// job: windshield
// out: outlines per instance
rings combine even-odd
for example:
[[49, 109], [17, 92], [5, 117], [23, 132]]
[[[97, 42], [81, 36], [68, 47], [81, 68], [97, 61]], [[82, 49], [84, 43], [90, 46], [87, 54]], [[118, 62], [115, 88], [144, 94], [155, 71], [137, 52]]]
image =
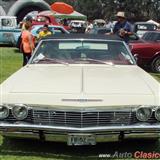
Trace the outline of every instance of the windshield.
[[160, 39], [160, 32], [146, 32], [142, 37], [143, 40], [148, 41], [159, 41]]
[[137, 26], [137, 30], [148, 30], [152, 31], [157, 29], [156, 25], [152, 24], [137, 24], [136, 28]]
[[113, 65], [117, 64], [122, 65], [130, 65], [134, 64], [134, 62], [133, 58], [128, 51], [126, 47], [122, 42], [116, 41], [96, 41], [78, 40], [74, 41], [70, 40], [60, 40], [62, 41], [54, 40], [48, 40], [46, 41], [42, 41], [39, 45], [37, 50], [31, 60], [30, 63], [35, 64], [49, 64], [47, 63], [52, 64], [56, 63], [63, 64], [104, 64]]

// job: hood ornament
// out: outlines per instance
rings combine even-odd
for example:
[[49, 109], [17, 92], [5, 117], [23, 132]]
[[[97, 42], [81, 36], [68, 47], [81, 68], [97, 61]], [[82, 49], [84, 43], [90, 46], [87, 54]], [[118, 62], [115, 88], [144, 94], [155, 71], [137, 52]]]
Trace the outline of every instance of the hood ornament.
[[103, 102], [103, 100], [101, 99], [62, 99], [63, 102], [78, 102], [82, 103], [93, 102]]

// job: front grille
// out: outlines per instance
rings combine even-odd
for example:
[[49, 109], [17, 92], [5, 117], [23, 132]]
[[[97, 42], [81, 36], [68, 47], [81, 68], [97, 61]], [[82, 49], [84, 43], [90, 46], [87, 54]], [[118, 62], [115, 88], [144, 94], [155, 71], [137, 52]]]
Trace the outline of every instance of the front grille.
[[97, 111], [92, 112], [84, 111], [77, 111], [73, 112], [67, 111], [67, 112], [62, 111], [46, 110], [36, 110], [34, 109], [32, 115], [33, 113], [33, 123], [36, 124], [47, 125], [56, 126], [76, 127], [80, 128], [85, 127], [107, 126], [120, 125], [127, 125], [132, 124], [133, 114], [129, 111]]
[[[74, 127], [79, 128], [104, 126], [131, 125], [138, 123], [140, 123], [141, 122], [137, 120], [136, 116], [136, 112], [130, 111], [132, 110], [128, 110], [122, 111], [124, 110], [110, 111], [103, 110], [101, 111], [65, 111], [46, 109], [38, 109], [34, 108], [29, 110], [27, 118], [23, 120], [22, 121], [27, 123], [41, 125], [57, 126], [62, 127]], [[10, 110], [9, 118], [8, 116], [5, 120], [0, 120], [0, 122], [3, 121], [14, 123], [19, 121], [14, 118]], [[147, 122], [148, 123], [152, 124], [157, 123], [157, 122], [156, 118], [155, 120], [154, 111], [151, 117]]]

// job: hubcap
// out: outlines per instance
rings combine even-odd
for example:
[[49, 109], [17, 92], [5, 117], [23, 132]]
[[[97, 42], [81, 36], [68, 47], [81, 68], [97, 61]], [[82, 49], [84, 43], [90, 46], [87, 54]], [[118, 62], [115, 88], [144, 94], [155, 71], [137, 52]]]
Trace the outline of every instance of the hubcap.
[[160, 72], [160, 58], [158, 58], [155, 63], [155, 67], [158, 72]]

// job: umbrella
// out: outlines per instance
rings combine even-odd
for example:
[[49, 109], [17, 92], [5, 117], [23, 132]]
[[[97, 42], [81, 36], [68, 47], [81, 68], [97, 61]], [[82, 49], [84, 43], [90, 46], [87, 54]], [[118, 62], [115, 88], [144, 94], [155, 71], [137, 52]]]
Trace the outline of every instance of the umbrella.
[[52, 10], [62, 14], [71, 14], [74, 10], [72, 6], [67, 4], [63, 2], [56, 2], [52, 4], [51, 7]]

